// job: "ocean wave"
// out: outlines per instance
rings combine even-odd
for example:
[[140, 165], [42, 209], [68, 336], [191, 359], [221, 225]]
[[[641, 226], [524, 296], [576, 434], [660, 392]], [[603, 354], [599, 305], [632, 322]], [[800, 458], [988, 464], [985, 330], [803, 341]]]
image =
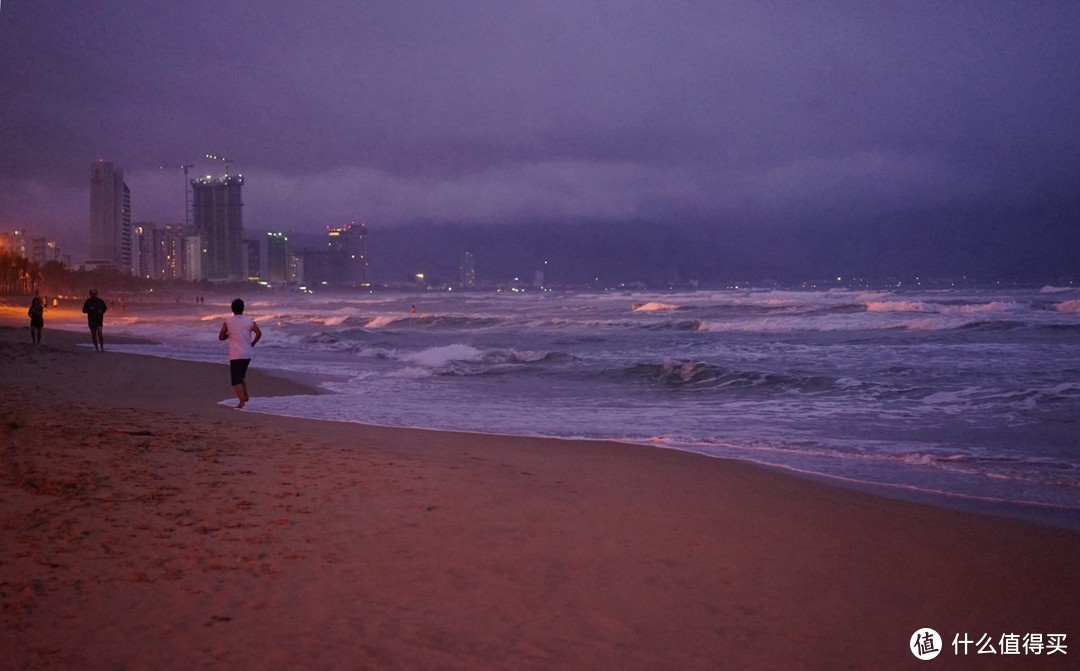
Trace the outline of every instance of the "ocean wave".
[[478, 329], [501, 325], [504, 321], [503, 318], [467, 315], [423, 315], [415, 319], [409, 321], [409, 323], [426, 328]]
[[867, 303], [842, 303], [838, 304], [820, 307], [816, 306], [809, 307], [802, 314], [808, 316], [815, 316], [837, 314], [844, 314], [857, 313], [867, 311]]
[[504, 374], [539, 364], [567, 361], [573, 359], [569, 355], [557, 351], [539, 350], [521, 350], [508, 348], [479, 349], [470, 345], [458, 343], [402, 354], [395, 354], [390, 356], [408, 365], [405, 374], [409, 376], [431, 375], [470, 376], [493, 374]]
[[756, 388], [763, 392], [806, 393], [818, 393], [837, 387], [837, 380], [822, 376], [796, 376], [773, 372], [730, 369], [719, 365], [693, 360], [665, 359], [663, 361], [634, 364], [617, 373], [620, 377], [661, 385], [667, 388], [680, 390], [687, 389], [705, 390], [730, 389], [750, 390]]
[[456, 329], [467, 330], [488, 328], [505, 324], [504, 318], [478, 315], [465, 315], [411, 314], [406, 316], [396, 315], [382, 315], [371, 318], [366, 322], [365, 327], [372, 330], [392, 328], [439, 329]]
[[1023, 309], [1025, 306], [1015, 302], [998, 300], [985, 303], [942, 303], [919, 300], [909, 301], [872, 301], [865, 304], [866, 311], [873, 313], [899, 312], [904, 313], [910, 312], [944, 314], [969, 314], [1013, 312]]
[[893, 460], [909, 465], [930, 467], [955, 473], [998, 480], [1008, 480], [1021, 483], [1080, 489], [1080, 464], [1064, 461], [1041, 458], [1030, 458], [1006, 456], [986, 456], [970, 454], [938, 454], [919, 452], [877, 455], [876, 459]]
[[381, 329], [395, 324], [406, 319], [399, 316], [381, 315], [372, 318], [363, 325], [368, 329]]
[[968, 330], [1009, 331], [1023, 329], [1030, 325], [1022, 321], [1012, 320], [977, 320], [966, 322], [956, 327], [957, 329]]
[[[956, 415], [967, 414], [977, 410], [983, 413], [991, 413], [1003, 419], [1018, 413], [1009, 423], [1018, 423], [1023, 413], [1043, 408], [1052, 408], [1075, 403], [1080, 396], [1080, 384], [1070, 382], [1047, 386], [1010, 389], [992, 389], [975, 386], [961, 389], [937, 391], [926, 395], [921, 399], [924, 404], [940, 412]], [[1045, 416], [1042, 421], [1049, 421]]]
[[302, 346], [316, 348], [321, 350], [342, 351], [346, 351], [352, 348], [352, 344], [335, 335], [322, 332], [302, 337], [300, 343]]
[[[672, 386], [699, 385], [703, 383], [713, 383], [732, 377], [727, 370], [722, 367], [707, 363], [685, 360], [665, 360], [659, 363], [645, 363], [632, 366], [627, 370], [627, 374], [634, 379], [644, 379]], [[750, 383], [750, 378], [745, 379]]]
[[927, 304], [922, 301], [870, 301], [864, 304], [867, 312], [923, 312], [927, 310]]
[[665, 330], [688, 331], [700, 331], [702, 322], [697, 319], [683, 319], [681, 320], [666, 320], [645, 325], [643, 327], [649, 330]]
[[1038, 327], [1038, 329], [1053, 333], [1066, 333], [1071, 334], [1076, 333], [1080, 333], [1080, 322], [1068, 324], [1048, 324]]
[[480, 361], [484, 354], [480, 349], [464, 344], [449, 344], [399, 356], [403, 362], [415, 364], [428, 368], [435, 368], [456, 362]]
[[674, 305], [672, 304], [652, 301], [645, 303], [637, 303], [633, 304], [632, 309], [633, 312], [645, 312], [668, 311], [680, 309], [680, 306]]
[[967, 304], [942, 306], [940, 311], [944, 313], [974, 314], [992, 312], [1014, 312], [1025, 308], [1020, 304], [1015, 302], [1005, 301], [993, 301], [986, 303], [973, 303]]
[[[1079, 509], [1077, 494], [1066, 493], [1080, 488], [1080, 463], [1050, 458], [1014, 456], [995, 456], [952, 451], [869, 449], [846, 449], [820, 444], [801, 444], [796, 446], [762, 443], [745, 444], [687, 441], [662, 436], [649, 439], [649, 444], [701, 453], [711, 456], [734, 457], [810, 474], [862, 483], [896, 487], [929, 493], [985, 500]], [[888, 464], [894, 464], [967, 478], [964, 490], [945, 490], [925, 485], [909, 484]], [[1005, 496], [997, 483], [1013, 483]], [[917, 482], [930, 481], [924, 478], [915, 478]]]

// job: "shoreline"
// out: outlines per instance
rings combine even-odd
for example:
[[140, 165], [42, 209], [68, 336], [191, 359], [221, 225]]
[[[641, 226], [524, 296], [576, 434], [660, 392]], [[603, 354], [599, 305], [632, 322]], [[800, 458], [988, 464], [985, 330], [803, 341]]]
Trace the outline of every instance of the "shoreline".
[[[889, 483], [874, 482], [825, 473], [820, 473], [749, 458], [711, 454], [681, 446], [659, 443], [557, 436], [492, 433], [431, 427], [401, 426], [367, 423], [350, 420], [335, 420], [262, 412], [256, 407], [248, 407], [248, 411], [268, 416], [320, 422], [334, 422], [381, 429], [428, 431], [512, 439], [518, 438], [562, 441], [609, 442], [614, 444], [682, 452], [706, 458], [747, 463], [792, 477], [818, 482], [825, 485], [891, 499], [928, 505], [933, 507], [1017, 520], [1080, 532], [1080, 513], [1077, 509], [1036, 502], [1011, 501]], [[223, 299], [194, 306], [176, 301], [152, 299], [145, 302], [131, 302], [131, 310], [139, 310], [142, 317], [195, 310], [209, 314], [228, 313], [228, 301]], [[296, 395], [321, 395], [335, 393], [321, 386], [323, 382], [332, 380], [334, 376], [282, 369], [257, 369], [258, 360], [252, 373], [292, 381], [300, 386]], [[74, 336], [79, 346], [90, 346], [81, 341], [83, 316], [69, 299], [59, 310], [51, 310], [59, 319], [61, 326], [51, 328], [52, 332], [63, 332], [65, 338]], [[0, 297], [0, 329], [6, 328], [26, 330], [19, 307], [6, 305]], [[154, 340], [136, 337], [108, 335], [110, 342], [121, 344], [159, 344]], [[133, 356], [147, 356], [183, 363], [200, 363], [143, 353], [124, 353]], [[232, 397], [224, 398], [221, 405], [227, 407]]]
[[[1080, 510], [1066, 506], [1026, 501], [1020, 502], [916, 487], [908, 485], [874, 482], [800, 469], [788, 466], [745, 458], [712, 454], [670, 444], [639, 442], [610, 438], [600, 439], [583, 437], [489, 432], [419, 426], [402, 426], [343, 419], [339, 420], [283, 414], [259, 410], [257, 406], [245, 408], [250, 412], [273, 417], [285, 417], [296, 420], [350, 425], [365, 428], [443, 433], [465, 436], [484, 436], [488, 438], [514, 440], [520, 439], [580, 443], [607, 443], [637, 448], [664, 450], [691, 455], [701, 458], [742, 463], [775, 472], [791, 478], [802, 479], [841, 489], [860, 492], [884, 498], [921, 504], [936, 508], [1022, 521], [1038, 525], [1080, 532]], [[321, 377], [316, 373], [307, 378], [295, 371], [275, 370], [272, 374], [303, 384], [317, 385]], [[336, 393], [316, 386], [311, 390], [312, 394], [332, 394]]]
[[[792, 477], [809, 480], [845, 490], [862, 492], [891, 499], [928, 505], [933, 507], [1017, 520], [1080, 532], [1080, 509], [1028, 501], [1013, 501], [891, 483], [876, 482], [825, 473], [821, 473], [749, 458], [713, 454], [678, 445], [624, 440], [484, 432], [433, 427], [389, 425], [262, 412], [256, 407], [249, 407], [248, 411], [268, 416], [320, 422], [334, 422], [374, 428], [442, 432], [465, 435], [488, 436], [494, 438], [597, 442], [610, 442], [614, 444], [675, 451], [707, 458], [751, 464]], [[195, 310], [209, 314], [228, 313], [228, 301], [219, 297], [209, 303], [193, 305], [173, 300], [152, 299], [131, 302], [132, 311], [139, 310], [142, 317]], [[322, 395], [335, 393], [322, 386], [323, 382], [334, 380], [332, 375], [281, 369], [257, 369], [258, 361], [252, 373], [290, 381], [300, 385], [296, 395]], [[50, 329], [76, 337], [76, 343], [90, 347], [77, 338], [82, 334], [84, 317], [70, 299], [60, 308], [51, 311], [60, 318], [61, 326]], [[21, 316], [22, 310], [0, 297], [0, 329], [26, 329]], [[160, 344], [153, 340], [137, 337], [108, 335], [111, 342], [122, 344]], [[194, 363], [186, 360], [141, 353], [128, 353], [134, 356], [147, 356], [184, 363]], [[222, 400], [221, 406], [228, 407], [230, 397]]]
[[[1080, 532], [1080, 510], [1072, 507], [1034, 501], [1015, 501], [893, 483], [884, 483], [813, 471], [751, 458], [713, 454], [670, 443], [554, 435], [502, 433], [424, 426], [405, 426], [346, 419], [336, 420], [260, 410], [257, 402], [244, 409], [249, 412], [275, 417], [284, 417], [304, 421], [339, 423], [361, 427], [397, 430], [425, 431], [494, 438], [547, 440], [577, 442], [597, 442], [686, 453], [705, 458], [746, 463], [793, 477], [817, 482], [830, 486], [892, 499], [924, 504], [934, 507], [1016, 520]], [[264, 374], [311, 386], [305, 395], [332, 395], [336, 393], [321, 386], [323, 382], [332, 380], [333, 376], [282, 369], [263, 369]], [[190, 361], [141, 352], [121, 352], [133, 356], [148, 356], [176, 361]], [[224, 399], [220, 404], [227, 407], [233, 399]]]
[[[320, 422], [338, 422], [363, 427], [441, 432], [466, 435], [480, 435], [509, 439], [524, 438], [561, 441], [610, 442], [614, 444], [682, 452], [708, 458], [748, 463], [793, 477], [805, 479], [844, 489], [863, 492], [887, 498], [925, 504], [934, 507], [1012, 519], [1080, 532], [1080, 509], [1035, 501], [1017, 501], [895, 483], [879, 482], [814, 471], [752, 458], [711, 453], [672, 443], [569, 436], [489, 432], [428, 426], [406, 426], [374, 423], [347, 419], [336, 420], [260, 410], [257, 403], [246, 410], [254, 413]], [[334, 391], [326, 389], [322, 383], [336, 379], [333, 375], [284, 369], [263, 369], [263, 373], [309, 386], [308, 395], [334, 395]], [[189, 361], [151, 353], [126, 352], [135, 356], [150, 356], [176, 361]], [[144, 344], [157, 342], [143, 339], [127, 338], [124, 342]], [[165, 304], [165, 309], [172, 310], [172, 304]], [[227, 406], [230, 398], [221, 403]]]
[[[738, 461], [631, 444], [389, 428], [237, 411], [218, 403], [232, 395], [226, 366], [82, 349], [86, 335], [51, 330], [37, 349], [19, 327], [0, 329], [0, 359], [4, 372], [1, 516], [9, 547], [0, 566], [0, 603], [5, 613], [0, 642], [16, 666], [31, 668], [232, 668], [236, 667], [377, 668], [904, 668], [917, 661], [905, 648], [915, 629], [933, 626], [949, 646], [954, 634], [1066, 633], [1070, 644], [1080, 639], [1080, 577], [1075, 570], [1080, 534], [1069, 530], [882, 497]], [[250, 380], [253, 397], [311, 392], [312, 387], [259, 370], [256, 361]], [[1015, 658], [982, 656], [978, 668], [1016, 668]], [[1039, 668], [1064, 668], [1069, 656], [1040, 658]]]

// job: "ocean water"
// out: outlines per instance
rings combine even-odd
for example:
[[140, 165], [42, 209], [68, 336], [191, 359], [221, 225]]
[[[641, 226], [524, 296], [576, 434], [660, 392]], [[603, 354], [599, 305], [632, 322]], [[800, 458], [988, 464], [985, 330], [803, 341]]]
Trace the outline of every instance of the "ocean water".
[[[247, 312], [265, 331], [253, 367], [327, 375], [328, 397], [256, 398], [248, 405], [252, 411], [340, 421], [503, 434], [609, 439], [756, 462], [845, 482], [974, 503], [1003, 502], [1039, 518], [1080, 526], [1080, 290], [1046, 287], [1040, 290], [822, 291], [743, 290], [651, 293], [635, 292], [555, 293], [444, 293], [284, 296], [249, 300]], [[127, 352], [222, 363], [226, 352], [215, 336], [228, 307], [222, 303], [194, 316], [139, 316], [135, 308], [109, 322], [108, 331], [151, 338], [160, 344], [124, 346]]]

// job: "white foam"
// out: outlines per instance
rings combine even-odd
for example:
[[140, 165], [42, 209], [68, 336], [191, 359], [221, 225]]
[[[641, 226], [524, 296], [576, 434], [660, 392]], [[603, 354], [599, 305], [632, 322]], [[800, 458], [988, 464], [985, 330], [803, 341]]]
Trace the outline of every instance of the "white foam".
[[926, 304], [921, 301], [870, 301], [865, 304], [868, 312], [922, 312], [926, 311]]
[[653, 301], [642, 304], [634, 304], [631, 311], [638, 312], [652, 312], [677, 310], [679, 306], [667, 303], [657, 302]]
[[437, 369], [453, 362], [473, 362], [482, 360], [484, 355], [482, 351], [474, 347], [463, 344], [451, 344], [445, 346], [430, 348], [414, 353], [404, 355], [399, 357], [401, 361], [433, 369]]
[[397, 316], [382, 315], [373, 318], [365, 324], [365, 328], [372, 329], [380, 329], [395, 323], [401, 318]]

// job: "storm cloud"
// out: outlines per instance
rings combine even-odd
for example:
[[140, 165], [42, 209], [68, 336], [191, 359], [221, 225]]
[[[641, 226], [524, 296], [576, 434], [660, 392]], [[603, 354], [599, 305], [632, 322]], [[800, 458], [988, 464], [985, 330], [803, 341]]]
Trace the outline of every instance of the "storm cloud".
[[[741, 253], [749, 275], [799, 263], [807, 273], [880, 266], [883, 260], [922, 259], [929, 270], [1076, 274], [1076, 265], [1062, 249], [1079, 252], [1080, 94], [1080, 2], [771, 2], [552, 0], [546, 2], [325, 0], [319, 3], [210, 1], [82, 3], [43, 1], [2, 3], [0, 19], [0, 229], [24, 228], [67, 240], [68, 250], [86, 244], [89, 163], [100, 158], [121, 164], [132, 190], [134, 219], [164, 223], [183, 221], [183, 163], [208, 174], [225, 168], [204, 155], [225, 155], [245, 178], [245, 227], [308, 232], [360, 219], [376, 230], [449, 225], [522, 229], [541, 226], [664, 227], [672, 240], [718, 240]], [[1016, 238], [1023, 253], [998, 243]]]

